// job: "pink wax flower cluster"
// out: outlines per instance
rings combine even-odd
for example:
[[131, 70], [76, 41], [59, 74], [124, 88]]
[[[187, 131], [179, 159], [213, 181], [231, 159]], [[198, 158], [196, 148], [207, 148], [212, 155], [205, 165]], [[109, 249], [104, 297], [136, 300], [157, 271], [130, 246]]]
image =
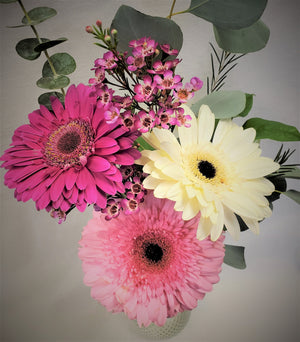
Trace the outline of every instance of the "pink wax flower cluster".
[[[154, 40], [148, 37], [143, 38], [129, 42], [130, 52], [119, 53], [116, 46], [108, 45], [109, 52], [104, 53], [103, 57], [95, 60], [94, 67], [95, 77], [90, 79], [89, 82], [102, 102], [107, 104], [106, 118], [108, 123], [118, 121], [130, 129], [138, 130], [142, 133], [150, 131], [155, 127], [160, 127], [168, 129], [172, 129], [176, 126], [190, 127], [190, 115], [185, 114], [181, 106], [193, 97], [195, 92], [202, 88], [203, 82], [195, 76], [188, 82], [183, 84], [182, 76], [175, 74], [175, 69], [180, 61], [177, 57], [178, 51], [167, 44], [160, 45]], [[120, 89], [131, 96], [114, 96], [114, 91], [108, 88], [108, 85], [116, 86]]]

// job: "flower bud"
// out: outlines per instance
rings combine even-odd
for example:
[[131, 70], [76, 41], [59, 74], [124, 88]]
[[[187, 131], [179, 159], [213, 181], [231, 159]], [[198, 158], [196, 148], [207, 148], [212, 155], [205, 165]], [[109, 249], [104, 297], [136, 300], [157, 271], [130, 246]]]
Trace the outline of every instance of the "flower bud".
[[111, 37], [109, 35], [105, 35], [104, 40], [104, 41], [108, 43], [109, 42], [111, 42]]
[[112, 29], [111, 32], [112, 35], [115, 36], [117, 35], [118, 31], [116, 29]]
[[85, 29], [87, 33], [93, 33], [93, 28], [90, 26], [86, 26], [86, 28]]
[[96, 24], [100, 29], [102, 26], [102, 21], [98, 20], [97, 19]]

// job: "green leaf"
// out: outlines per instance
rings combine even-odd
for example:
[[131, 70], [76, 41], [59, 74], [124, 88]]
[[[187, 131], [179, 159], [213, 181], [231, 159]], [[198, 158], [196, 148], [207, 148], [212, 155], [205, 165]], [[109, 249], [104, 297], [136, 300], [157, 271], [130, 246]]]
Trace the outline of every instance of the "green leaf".
[[275, 121], [267, 120], [259, 118], [251, 118], [244, 123], [243, 127], [246, 128], [253, 127], [256, 131], [256, 140], [265, 139], [269, 139], [279, 141], [300, 141], [300, 134], [296, 127], [288, 125]]
[[287, 183], [284, 177], [280, 175], [281, 176], [274, 176], [270, 175], [270, 176], [265, 177], [274, 184], [275, 188], [275, 191], [270, 195], [265, 197], [268, 199], [269, 203], [271, 203], [279, 199], [281, 194], [282, 193], [286, 191], [287, 187]]
[[[16, 46], [16, 50], [19, 56], [20, 56], [25, 59], [29, 60], [33, 60], [37, 59], [40, 55], [41, 53], [37, 51], [35, 51], [35, 47], [39, 45], [40, 44], [38, 39], [34, 38], [27, 38], [29, 39], [24, 39], [18, 42]], [[44, 38], [40, 39], [44, 42], [50, 41], [48, 39]]]
[[220, 48], [226, 51], [234, 53], [247, 53], [254, 52], [260, 50], [265, 47], [269, 39], [270, 33], [269, 29], [263, 22], [259, 20], [251, 26], [237, 30], [229, 29], [225, 29], [215, 26], [214, 25], [214, 30], [215, 38]]
[[64, 100], [64, 95], [60, 93], [56, 92], [48, 92], [40, 95], [38, 99], [38, 103], [45, 106], [50, 110], [52, 109], [50, 98], [51, 97], [53, 96], [58, 98], [63, 104]]
[[252, 108], [253, 104], [253, 96], [255, 95], [251, 94], [247, 94], [247, 93], [245, 94], [246, 98], [246, 105], [244, 109], [238, 116], [244, 117], [247, 116]]
[[144, 140], [142, 136], [138, 137], [135, 141], [138, 145], [138, 149], [139, 151], [146, 150], [154, 150], [154, 148]]
[[4, 3], [5, 4], [6, 3], [10, 3], [18, 1], [16, 0], [0, 0], [0, 3]]
[[279, 172], [283, 172], [283, 176], [286, 178], [296, 179], [300, 179], [300, 169], [298, 167], [294, 166], [290, 167], [287, 165], [283, 165], [279, 170]]
[[34, 51], [39, 52], [40, 52], [55, 46], [64, 42], [68, 39], [66, 38], [59, 38], [55, 40], [47, 40], [47, 42], [37, 45], [34, 49]]
[[283, 193], [285, 195], [296, 202], [296, 203], [300, 204], [300, 192], [295, 190], [289, 190]]
[[189, 12], [210, 22], [221, 28], [232, 29], [238, 29], [250, 26], [260, 18], [265, 9], [268, 0], [207, 0], [209, 1], [201, 0], [192, 0], [189, 8]]
[[244, 254], [245, 247], [241, 246], [239, 246], [229, 245], [225, 244], [225, 252], [224, 263], [235, 268], [241, 269], [245, 269], [246, 265], [245, 261]]
[[56, 77], [43, 77], [39, 79], [36, 83], [38, 87], [45, 89], [57, 89], [64, 88], [69, 85], [70, 81], [68, 77], [60, 75]]
[[55, 9], [47, 7], [36, 7], [28, 12], [28, 15], [30, 19], [30, 22], [25, 15], [22, 19], [22, 23], [25, 25], [36, 25], [56, 15], [57, 13]]
[[213, 113], [217, 119], [226, 119], [238, 116], [241, 113], [245, 110], [246, 106], [246, 96], [244, 92], [238, 91], [216, 91], [206, 96], [196, 103], [191, 106], [192, 111], [198, 115], [198, 112], [201, 105], [204, 104], [208, 105]]
[[183, 37], [181, 29], [175, 22], [170, 19], [160, 17], [156, 17], [144, 14], [128, 6], [122, 5], [118, 10], [111, 24], [111, 29], [117, 29], [118, 33], [118, 50], [124, 51], [128, 51], [128, 45], [129, 41], [139, 39], [143, 37], [150, 37], [161, 44], [169, 44], [171, 48], [179, 50], [181, 49], [183, 41]]
[[[67, 75], [71, 73], [76, 69], [76, 65], [75, 61], [72, 56], [66, 53], [56, 53], [50, 57], [50, 59], [52, 63], [53, 64], [57, 74], [62, 75]], [[43, 78], [44, 77], [53, 76], [53, 73], [50, 66], [48, 60], [44, 65], [42, 71]]]

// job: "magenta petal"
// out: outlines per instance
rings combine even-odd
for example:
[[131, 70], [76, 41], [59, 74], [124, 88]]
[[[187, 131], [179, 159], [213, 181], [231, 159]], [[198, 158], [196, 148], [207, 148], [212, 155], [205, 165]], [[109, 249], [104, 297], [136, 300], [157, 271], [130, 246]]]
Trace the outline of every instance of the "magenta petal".
[[51, 186], [50, 189], [50, 197], [53, 202], [58, 200], [59, 196], [62, 194], [65, 184], [66, 173], [62, 173], [62, 174], [58, 176]]
[[71, 118], [75, 118], [79, 117], [80, 111], [80, 107], [77, 90], [75, 86], [76, 85], [71, 85], [68, 89], [65, 99], [65, 107], [68, 111]]
[[63, 118], [63, 113], [65, 109], [60, 101], [57, 97], [54, 96], [50, 98], [52, 108], [55, 114], [59, 121], [60, 120]]
[[106, 193], [112, 195], [114, 195], [116, 192], [116, 188], [114, 183], [105, 176], [99, 173], [95, 173], [95, 180], [98, 187]]
[[126, 152], [122, 152], [115, 154], [116, 160], [115, 162], [118, 164], [123, 165], [130, 165], [134, 164], [134, 158]]
[[131, 147], [133, 143], [131, 139], [126, 137], [122, 137], [118, 139], [118, 143], [120, 147], [121, 150], [127, 149]]
[[98, 196], [96, 186], [93, 182], [93, 184], [88, 184], [84, 192], [85, 192], [85, 198], [88, 203], [95, 203], [97, 200]]
[[101, 208], [105, 208], [107, 204], [107, 200], [105, 194], [99, 189], [98, 193], [97, 194], [97, 199], [96, 204]]
[[100, 140], [99, 138], [95, 144], [95, 148], [100, 148], [111, 147], [117, 145], [117, 143], [115, 139], [108, 137], [101, 137]]
[[77, 203], [78, 197], [78, 189], [77, 187], [73, 187], [72, 192], [72, 194], [69, 199], [70, 203], [74, 204]]
[[72, 188], [74, 185], [77, 179], [79, 172], [74, 170], [75, 169], [71, 168], [67, 171], [66, 183], [66, 187], [68, 190], [72, 189]]
[[89, 185], [87, 184], [91, 184], [95, 183], [93, 176], [90, 173], [86, 168], [83, 168], [79, 171], [78, 176], [76, 182], [76, 184], [80, 190], [86, 189], [85, 188]]
[[49, 191], [46, 191], [36, 202], [36, 206], [37, 210], [41, 210], [47, 207], [50, 202], [50, 196]]
[[106, 156], [113, 154], [119, 151], [120, 149], [121, 148], [117, 145], [114, 145], [116, 146], [113, 146], [105, 148], [96, 148], [95, 153], [95, 154], [99, 155]]
[[76, 204], [76, 208], [81, 212], [84, 212], [86, 208], [87, 204], [88, 203], [84, 202], [80, 204]]
[[100, 172], [105, 171], [109, 169], [111, 165], [107, 160], [101, 157], [97, 156], [91, 156], [88, 160], [88, 161], [87, 165], [90, 170], [94, 172]]

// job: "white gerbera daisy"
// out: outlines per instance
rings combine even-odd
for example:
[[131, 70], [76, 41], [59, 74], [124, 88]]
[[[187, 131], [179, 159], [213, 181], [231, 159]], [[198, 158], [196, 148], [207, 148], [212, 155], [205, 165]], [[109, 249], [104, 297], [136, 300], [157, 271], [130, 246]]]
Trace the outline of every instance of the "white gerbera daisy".
[[141, 157], [137, 162], [144, 165], [144, 171], [150, 175], [144, 180], [144, 188], [154, 189], [154, 195], [158, 198], [167, 198], [176, 202], [174, 207], [175, 211], [182, 211], [183, 220], [189, 220], [201, 212], [201, 217], [198, 228], [197, 237], [201, 240], [210, 235], [213, 242], [221, 235], [224, 225], [233, 238], [238, 239], [240, 231], [239, 223], [235, 214], [239, 215], [253, 232], [258, 234], [259, 230], [258, 222], [271, 215], [271, 211], [268, 201], [265, 197], [274, 191], [274, 185], [264, 177], [278, 169], [279, 165], [269, 158], [260, 156], [261, 150], [258, 144], [254, 142], [256, 133], [253, 128], [243, 129], [230, 120], [220, 120], [215, 130], [215, 117], [207, 105], [202, 105], [197, 119], [189, 107], [183, 106], [187, 114], [192, 115], [191, 128], [179, 127], [178, 131], [180, 143], [170, 131], [156, 128], [150, 133], [144, 135], [145, 139], [154, 147], [154, 151], [144, 150]]

